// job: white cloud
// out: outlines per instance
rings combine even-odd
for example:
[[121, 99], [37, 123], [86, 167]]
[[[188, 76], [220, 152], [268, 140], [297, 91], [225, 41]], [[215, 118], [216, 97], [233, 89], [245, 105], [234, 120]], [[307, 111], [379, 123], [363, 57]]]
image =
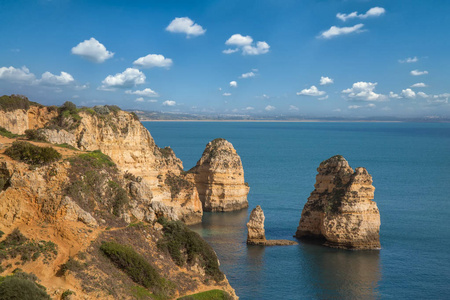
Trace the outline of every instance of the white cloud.
[[146, 97], [157, 97], [159, 96], [158, 93], [149, 88], [144, 88], [146, 89], [133, 91], [129, 90], [125, 91], [126, 94], [133, 94]]
[[268, 104], [265, 108], [266, 111], [272, 111], [276, 109], [276, 107], [269, 105]]
[[232, 81], [229, 83], [230, 87], [237, 87], [237, 82], [236, 81]]
[[144, 98], [142, 97], [140, 97], [136, 99], [135, 102], [144, 102]]
[[364, 106], [358, 105], [352, 105], [348, 106], [348, 109], [354, 109], [369, 108], [375, 108], [376, 106], [375, 104], [371, 103], [368, 104]]
[[172, 59], [168, 58], [166, 58], [162, 55], [158, 54], [148, 54], [147, 56], [138, 58], [137, 60], [132, 63], [138, 67], [145, 68], [160, 67], [169, 68], [171, 67], [173, 63]]
[[349, 34], [354, 32], [359, 33], [363, 32], [364, 31], [360, 29], [365, 25], [363, 24], [357, 24], [351, 27], [342, 27], [332, 26], [327, 30], [321, 33], [320, 37], [327, 39], [335, 37], [340, 35]]
[[427, 94], [423, 92], [419, 92], [418, 91], [417, 96], [421, 96], [420, 97], [427, 100], [427, 103], [435, 105], [446, 104], [447, 104], [450, 97], [450, 93], [446, 93], [433, 95]]
[[74, 82], [74, 78], [70, 74], [65, 72], [61, 72], [60, 75], [55, 75], [49, 72], [45, 72], [44, 74], [43, 72], [41, 79], [37, 81], [39, 84], [48, 85], [66, 85], [70, 84]]
[[232, 48], [224, 50], [223, 49], [222, 53], [227, 54], [231, 54], [236, 52], [239, 51], [239, 48], [230, 49]]
[[367, 106], [367, 107], [372, 108], [376, 107], [376, 105], [372, 103], [369, 103]]
[[412, 90], [409, 88], [402, 90], [401, 95], [405, 98], [407, 98], [412, 99], [416, 97], [416, 93]]
[[358, 109], [363, 107], [364, 106], [355, 105], [351, 105], [347, 107], [349, 108], [347, 109]]
[[255, 73], [253, 72], [247, 72], [249, 73], [245, 73], [240, 76], [240, 78], [244, 78], [244, 79], [246, 78], [255, 77]]
[[269, 51], [270, 47], [265, 41], [258, 41], [256, 45], [256, 47], [249, 45], [243, 47], [243, 54], [246, 55], [258, 55], [267, 53]]
[[308, 89], [304, 89], [300, 92], [297, 92], [297, 95], [314, 96], [322, 96], [326, 94], [326, 92], [325, 91], [321, 91], [317, 89], [317, 87], [313, 85]]
[[105, 46], [95, 39], [96, 38], [91, 37], [91, 39], [83, 41], [76, 46], [71, 49], [71, 53], [82, 57], [90, 61], [97, 63], [102, 63], [106, 60], [113, 57], [115, 53], [106, 50]]
[[413, 88], [420, 88], [427, 87], [429, 86], [424, 83], [420, 82], [421, 83], [416, 83], [410, 86]]
[[290, 112], [291, 111], [299, 111], [299, 108], [297, 106], [291, 105], [289, 107]]
[[154, 99], [150, 99], [152, 100], [149, 100], [146, 102], [155, 103], [158, 101]]
[[325, 100], [329, 98], [329, 96], [327, 95], [323, 97], [319, 97], [318, 100]]
[[250, 36], [243, 36], [240, 34], [234, 34], [224, 43], [227, 45], [229, 45], [240, 46], [240, 47], [252, 44], [253, 40]]
[[374, 90], [377, 84], [378, 83], [364, 82], [357, 82], [353, 84], [352, 88], [347, 89], [342, 91], [342, 93], [347, 94], [348, 99], [350, 100], [369, 101], [386, 101], [387, 97], [384, 95], [375, 93]]
[[428, 98], [429, 97], [426, 93], [422, 92], [418, 92], [417, 95], [423, 98]]
[[240, 34], [234, 34], [224, 43], [227, 45], [237, 46], [239, 48], [232, 49], [228, 49], [221, 52], [226, 54], [230, 54], [238, 51], [240, 46], [243, 55], [258, 55], [267, 53], [269, 51], [270, 47], [268, 43], [264, 41], [258, 41], [254, 46], [252, 37], [248, 36], [244, 36]]
[[410, 73], [411, 75], [416, 76], [424, 75], [428, 74], [428, 71], [420, 71], [416, 69], [417, 70], [412, 70]]
[[115, 74], [116, 75], [110, 75], [105, 78], [102, 82], [103, 85], [98, 89], [103, 90], [111, 91], [117, 88], [130, 88], [137, 85], [145, 83], [146, 77], [144, 73], [139, 70], [135, 68], [127, 68], [124, 72]]
[[369, 17], [377, 17], [382, 15], [385, 13], [385, 9], [381, 7], [372, 7], [374, 8], [370, 8], [365, 14], [358, 14], [356, 11], [349, 14], [345, 14], [339, 13], [336, 15], [337, 18], [345, 22], [346, 20], [354, 18], [365, 19]]
[[231, 93], [228, 93], [226, 92], [221, 95], [225, 96], [231, 96]]
[[414, 63], [418, 61], [418, 59], [415, 55], [415, 57], [409, 57], [405, 59], [401, 60], [398, 61], [401, 63]]
[[249, 107], [251, 106], [247, 107], [243, 110], [245, 110], [249, 111], [250, 110], [254, 110], [254, 107]]
[[174, 106], [176, 105], [176, 101], [171, 100], [167, 100], [163, 102], [162, 105], [165, 106]]
[[389, 94], [389, 98], [397, 99], [401, 99], [401, 96], [391, 91]]
[[334, 80], [328, 77], [321, 76], [320, 81], [320, 85], [324, 85], [333, 84], [334, 82]]
[[0, 79], [16, 82], [26, 82], [30, 83], [34, 81], [35, 80], [35, 76], [32, 72], [31, 74], [28, 68], [24, 66], [19, 69], [11, 66], [9, 67], [1, 67], [0, 70]]
[[204, 29], [199, 25], [195, 23], [190, 18], [186, 17], [182, 17], [180, 18], [176, 18], [167, 26], [166, 30], [170, 32], [179, 33], [184, 33], [188, 36], [187, 37], [203, 35], [206, 31], [206, 29]]

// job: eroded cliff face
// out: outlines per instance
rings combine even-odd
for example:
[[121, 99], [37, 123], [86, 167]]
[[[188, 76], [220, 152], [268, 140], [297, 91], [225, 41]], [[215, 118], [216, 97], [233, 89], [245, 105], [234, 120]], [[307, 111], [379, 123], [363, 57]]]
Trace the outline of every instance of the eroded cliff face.
[[194, 183], [197, 189], [204, 211], [228, 211], [239, 210], [248, 207], [247, 197], [249, 190], [248, 184], [244, 181], [244, 172], [240, 158], [232, 144], [224, 139], [215, 139], [207, 144], [202, 156], [194, 168], [188, 171], [188, 179]]
[[327, 246], [348, 249], [380, 249], [379, 239], [380, 219], [379, 211], [376, 204], [373, 200], [375, 189], [372, 184], [372, 178], [365, 168], [358, 168], [354, 171], [342, 156], [334, 156], [320, 164], [316, 178], [315, 189], [311, 194], [303, 209], [295, 237], [300, 238], [311, 238], [324, 239]]
[[56, 109], [51, 108], [43, 106], [30, 106], [29, 109], [19, 109], [10, 111], [0, 110], [0, 126], [6, 129], [12, 133], [22, 135], [28, 129], [36, 129], [44, 127], [47, 123], [57, 115]]
[[265, 217], [263, 211], [259, 205], [257, 205], [255, 209], [253, 209], [251, 213], [249, 218], [249, 222], [247, 223], [248, 233], [247, 240], [247, 244], [256, 244], [261, 241], [266, 241], [264, 225]]

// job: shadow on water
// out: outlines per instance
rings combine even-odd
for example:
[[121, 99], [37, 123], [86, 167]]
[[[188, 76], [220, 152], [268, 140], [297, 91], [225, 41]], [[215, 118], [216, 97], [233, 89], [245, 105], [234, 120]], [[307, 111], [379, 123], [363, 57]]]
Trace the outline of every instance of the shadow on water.
[[378, 283], [381, 279], [380, 260], [379, 250], [367, 251], [354, 251], [335, 249], [329, 248], [312, 243], [302, 241], [300, 245], [302, 258], [302, 267], [305, 273], [303, 278], [309, 281], [307, 284], [312, 285], [318, 299], [379, 299]]

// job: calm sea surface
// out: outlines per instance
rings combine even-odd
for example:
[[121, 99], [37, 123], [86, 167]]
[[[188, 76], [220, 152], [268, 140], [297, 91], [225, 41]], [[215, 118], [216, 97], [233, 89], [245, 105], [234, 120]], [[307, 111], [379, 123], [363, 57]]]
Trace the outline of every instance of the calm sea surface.
[[[206, 144], [214, 138], [225, 138], [234, 145], [243, 162], [246, 180], [250, 184], [249, 210], [230, 213], [205, 213], [202, 224], [191, 227], [211, 244], [219, 256], [222, 269], [241, 299], [450, 299], [450, 124], [390, 123], [278, 123], [194, 122], [144, 122], [159, 147], [170, 146], [183, 162], [185, 170], [191, 168], [201, 156]], [[373, 177], [376, 201], [381, 213], [381, 251], [348, 251], [332, 249], [300, 242], [298, 246], [272, 247], [246, 246], [246, 224], [251, 209], [260, 204], [264, 211], [266, 235], [267, 239], [291, 239], [297, 228], [302, 209], [314, 187], [316, 170], [320, 162], [336, 154], [344, 155], [352, 168], [364, 166]]]

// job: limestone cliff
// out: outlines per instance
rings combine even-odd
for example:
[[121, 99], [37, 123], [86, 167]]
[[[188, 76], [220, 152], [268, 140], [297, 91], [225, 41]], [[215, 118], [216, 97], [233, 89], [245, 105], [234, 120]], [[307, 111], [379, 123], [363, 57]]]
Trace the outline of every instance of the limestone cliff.
[[188, 171], [188, 177], [196, 186], [204, 211], [230, 211], [242, 209], [248, 207], [247, 197], [249, 190], [248, 184], [244, 180], [244, 173], [242, 163], [240, 158], [232, 144], [224, 139], [215, 139], [207, 144], [205, 149], [201, 158], [193, 168]]
[[30, 105], [27, 109], [7, 110], [0, 110], [0, 126], [6, 129], [12, 133], [22, 135], [28, 129], [36, 129], [44, 127], [50, 120], [57, 116], [57, 112], [56, 109], [50, 107], [34, 105]]
[[248, 230], [247, 243], [249, 245], [274, 246], [279, 245], [283, 246], [290, 245], [294, 245], [298, 243], [288, 240], [266, 240], [265, 233], [264, 224], [265, 218], [264, 213], [261, 207], [258, 204], [255, 209], [253, 209], [250, 215], [247, 225]]
[[379, 211], [376, 204], [373, 200], [375, 189], [372, 184], [372, 178], [365, 168], [358, 168], [354, 171], [342, 156], [334, 156], [322, 162], [317, 170], [315, 187], [303, 209], [298, 227], [295, 236], [299, 238], [311, 238], [324, 239], [327, 246], [348, 249], [380, 249], [379, 239], [380, 219]]
[[[131, 248], [153, 266], [159, 275], [172, 283], [167, 287], [169, 299], [211, 289], [222, 289], [236, 299], [234, 291], [219, 270], [212, 276], [200, 260], [181, 265], [158, 246], [165, 234], [160, 224], [155, 222], [156, 218], [176, 219], [177, 214], [162, 202], [152, 200], [152, 191], [145, 180], [130, 173], [122, 173], [113, 161], [99, 151], [87, 152], [58, 147], [46, 143], [30, 142], [41, 147], [51, 147], [64, 156], [55, 162], [30, 165], [3, 154], [4, 150], [10, 147], [15, 140], [0, 136], [0, 242], [2, 249], [0, 260], [0, 276], [12, 275], [14, 269], [19, 268], [28, 273], [33, 272], [53, 299], [61, 299], [63, 292], [75, 293], [75, 299], [135, 299], [136, 288], [141, 294], [143, 289], [103, 255], [100, 250], [102, 243], [113, 241]], [[191, 185], [179, 191], [195, 191]]]

